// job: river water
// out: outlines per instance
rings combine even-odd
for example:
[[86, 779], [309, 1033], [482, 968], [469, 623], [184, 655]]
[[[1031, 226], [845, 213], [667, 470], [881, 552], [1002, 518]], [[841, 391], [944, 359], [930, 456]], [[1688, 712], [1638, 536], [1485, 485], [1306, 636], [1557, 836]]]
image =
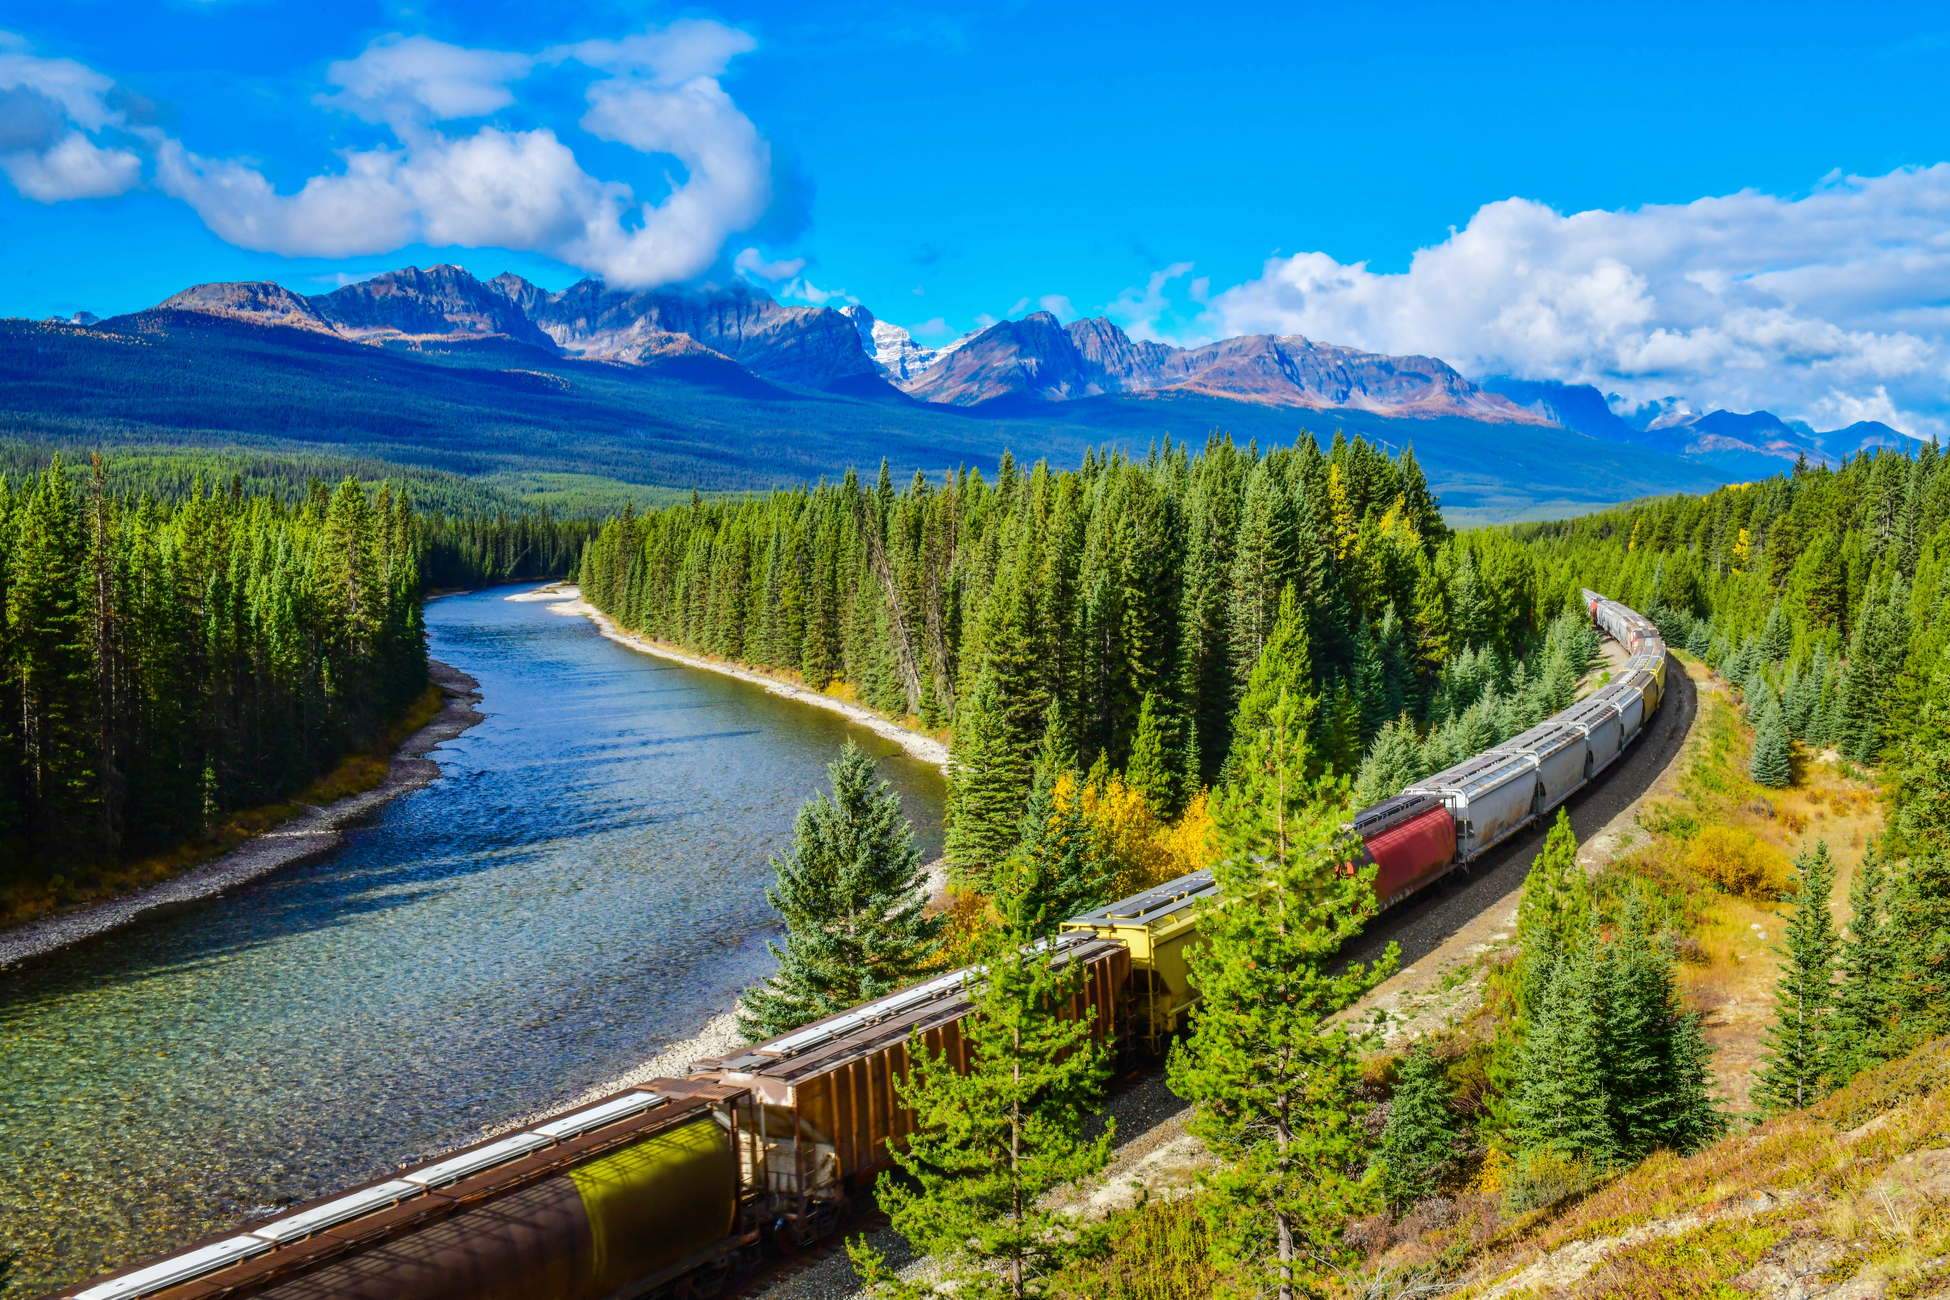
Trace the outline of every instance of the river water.
[[849, 736], [880, 759], [930, 857], [940, 849], [941, 773], [831, 712], [768, 694], [760, 687], [642, 655], [602, 638], [587, 620], [512, 600], [506, 588], [436, 601], [426, 608], [432, 654], [479, 679], [487, 720], [438, 751], [443, 778], [388, 805], [337, 854], [228, 896], [172, 910], [0, 977], [0, 1251], [19, 1254], [8, 1296], [33, 1295], [228, 1227], [262, 1207], [320, 1195], [463, 1140], [494, 1122], [577, 1094], [688, 1036], [773, 965], [763, 943], [776, 921], [764, 899], [768, 854], [786, 843], [796, 806], [824, 783], [824, 766]]

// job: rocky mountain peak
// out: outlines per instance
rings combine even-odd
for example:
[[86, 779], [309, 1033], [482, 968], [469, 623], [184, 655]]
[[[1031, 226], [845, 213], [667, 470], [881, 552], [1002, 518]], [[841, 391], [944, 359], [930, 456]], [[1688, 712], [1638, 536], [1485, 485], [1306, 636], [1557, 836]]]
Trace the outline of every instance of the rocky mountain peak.
[[338, 332], [307, 300], [272, 282], [222, 282], [194, 286], [170, 297], [158, 305], [158, 310], [186, 311], [262, 325], [287, 327], [334, 335]]
[[322, 318], [332, 323], [345, 338], [378, 341], [393, 338], [436, 338], [504, 336], [537, 346], [552, 347], [547, 337], [533, 325], [522, 308], [502, 292], [485, 284], [461, 267], [445, 263], [426, 269], [409, 267], [343, 286], [338, 290], [308, 299]]

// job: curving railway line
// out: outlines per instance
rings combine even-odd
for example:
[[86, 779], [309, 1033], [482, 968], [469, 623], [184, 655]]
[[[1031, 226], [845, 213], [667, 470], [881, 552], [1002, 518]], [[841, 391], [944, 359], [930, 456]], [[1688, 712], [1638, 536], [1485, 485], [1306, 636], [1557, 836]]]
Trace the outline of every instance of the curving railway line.
[[[850, 1191], [869, 1185], [913, 1122], [894, 1095], [914, 1039], [966, 1066], [968, 1048], [959, 1031], [979, 968], [940, 976], [718, 1060], [698, 1062], [689, 1078], [654, 1080], [597, 1102], [59, 1293], [73, 1300], [204, 1300], [248, 1296], [287, 1300], [625, 1300], [714, 1296], [758, 1267], [768, 1251], [787, 1254], [829, 1239], [847, 1221]], [[1599, 691], [1531, 729], [1356, 815], [1347, 828], [1376, 870], [1376, 890], [1389, 915], [1369, 944], [1395, 938], [1411, 961], [1445, 938], [1459, 909], [1471, 915], [1518, 882], [1540, 828], [1560, 805], [1571, 805], [1574, 825], [1602, 823], [1644, 789], [1683, 736], [1694, 702], [1681, 672], [1667, 708], [1667, 653], [1655, 627], [1632, 610], [1587, 591], [1584, 603], [1599, 627], [1627, 650], [1628, 668]], [[1217, 893], [1208, 870], [1069, 920], [1047, 945], [1058, 963], [1082, 965], [1086, 976], [1067, 1013], [1086, 1016], [1127, 1058], [1162, 1047], [1196, 1003], [1183, 960], [1203, 906]]]

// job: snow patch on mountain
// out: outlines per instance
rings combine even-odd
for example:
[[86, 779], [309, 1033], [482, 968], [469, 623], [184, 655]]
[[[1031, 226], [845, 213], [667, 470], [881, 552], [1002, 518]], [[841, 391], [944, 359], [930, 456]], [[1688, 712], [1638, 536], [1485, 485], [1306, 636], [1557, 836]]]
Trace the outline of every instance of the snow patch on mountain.
[[865, 306], [849, 305], [837, 309], [853, 321], [859, 333], [864, 350], [886, 379], [898, 385], [916, 378], [973, 336], [972, 332], [941, 348], [928, 348], [918, 344], [905, 328], [877, 319]]

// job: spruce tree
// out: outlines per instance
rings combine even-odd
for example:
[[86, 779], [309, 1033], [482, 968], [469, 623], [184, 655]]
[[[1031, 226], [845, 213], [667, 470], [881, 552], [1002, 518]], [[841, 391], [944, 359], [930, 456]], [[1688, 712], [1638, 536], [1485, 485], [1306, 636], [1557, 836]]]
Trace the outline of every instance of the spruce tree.
[[1834, 962], [1838, 945], [1830, 904], [1834, 872], [1825, 840], [1796, 856], [1795, 912], [1786, 927], [1781, 952], [1783, 961], [1775, 989], [1774, 1023], [1764, 1032], [1765, 1058], [1753, 1090], [1755, 1100], [1771, 1113], [1803, 1109], [1819, 1098], [1825, 1069], [1823, 1047], [1831, 1031], [1828, 1019], [1833, 997]]
[[777, 879], [766, 895], [786, 923], [785, 946], [768, 943], [781, 968], [770, 980], [747, 991], [741, 1001], [739, 1029], [753, 1040], [773, 1037], [910, 983], [939, 949], [944, 921], [927, 915], [926, 875], [913, 834], [891, 785], [879, 779], [875, 761], [850, 741], [828, 769], [832, 794], [818, 793], [798, 810], [791, 847], [771, 860]]
[[1782, 788], [1792, 784], [1792, 750], [1781, 708], [1770, 688], [1760, 685], [1760, 701], [1755, 722], [1756, 736], [1750, 762], [1750, 775], [1760, 785], [1772, 788]]
[[1578, 843], [1565, 809], [1561, 806], [1543, 847], [1526, 876], [1519, 903], [1517, 929], [1519, 962], [1516, 992], [1520, 1017], [1527, 1016], [1539, 1005], [1558, 959], [1584, 936], [1592, 924], [1592, 904], [1589, 880], [1578, 858]]
[[1511, 1136], [1520, 1153], [1547, 1151], [1561, 1159], [1609, 1160], [1616, 1140], [1609, 1121], [1601, 1027], [1605, 1010], [1599, 935], [1594, 925], [1579, 937], [1574, 947], [1553, 959], [1527, 1023], [1518, 1053], [1514, 1094], [1511, 1100]]
[[1308, 704], [1283, 688], [1244, 736], [1232, 783], [1215, 797], [1214, 820], [1222, 857], [1213, 871], [1225, 901], [1200, 914], [1200, 944], [1188, 954], [1193, 983], [1202, 991], [1190, 1034], [1168, 1062], [1171, 1089], [1198, 1107], [1188, 1128], [1210, 1146], [1221, 1164], [1202, 1179], [1214, 1256], [1251, 1292], [1291, 1300], [1328, 1272], [1346, 1222], [1371, 1202], [1372, 1187], [1348, 1175], [1363, 1154], [1355, 1043], [1346, 1028], [1326, 1021], [1394, 968], [1394, 948], [1372, 967], [1335, 965], [1335, 954], [1374, 911], [1373, 868], [1352, 870], [1341, 830], [1341, 788], [1309, 782]]
[[1378, 1141], [1373, 1165], [1379, 1172], [1383, 1198], [1396, 1214], [1434, 1194], [1455, 1160], [1457, 1128], [1445, 1063], [1424, 1043], [1406, 1052], [1398, 1067], [1397, 1082], [1389, 1103], [1388, 1117]]
[[1404, 715], [1383, 727], [1361, 764], [1354, 788], [1354, 796], [1357, 806], [1371, 806], [1398, 794], [1409, 785], [1428, 774], [1422, 762], [1422, 748], [1413, 726]]
[[1232, 751], [1227, 764], [1228, 773], [1247, 760], [1247, 756], [1258, 744], [1272, 708], [1283, 696], [1289, 700], [1312, 761], [1319, 706], [1313, 690], [1309, 634], [1294, 588], [1289, 585], [1280, 598], [1277, 615], [1258, 660], [1252, 664], [1248, 681], [1233, 720]]
[[1042, 1203], [1048, 1191], [1089, 1178], [1106, 1165], [1114, 1133], [1109, 1124], [1095, 1140], [1085, 1137], [1109, 1076], [1109, 1048], [1096, 1037], [1094, 1022], [1061, 1014], [1083, 989], [1081, 964], [1055, 965], [1051, 950], [1032, 951], [1023, 932], [1003, 929], [989, 932], [980, 984], [971, 992], [972, 1008], [960, 1025], [970, 1064], [963, 1076], [946, 1053], [930, 1053], [918, 1034], [909, 1044], [910, 1075], [896, 1087], [902, 1104], [914, 1110], [915, 1127], [905, 1146], [891, 1148], [892, 1158], [908, 1180], [882, 1180], [875, 1191], [895, 1230], [942, 1265], [938, 1278], [914, 1283], [898, 1278], [884, 1257], [859, 1238], [849, 1243], [849, 1254], [872, 1294], [890, 1300], [936, 1300], [938, 1282], [968, 1300], [1020, 1300], [1045, 1293], [1048, 1280], [1067, 1265], [1102, 1251], [1105, 1229]]
[[1839, 978], [1832, 991], [1832, 1002], [1821, 1052], [1828, 1086], [1840, 1088], [1861, 1071], [1888, 1058], [1883, 1047], [1892, 997], [1886, 921], [1890, 883], [1878, 842], [1871, 840], [1849, 884], [1850, 915], [1845, 932], [1838, 938], [1836, 967]]
[[1115, 864], [1105, 859], [1078, 795], [1079, 773], [1051, 765], [1040, 769], [1024, 816], [1021, 842], [1006, 860], [995, 901], [1007, 925], [1035, 939], [1054, 934], [1062, 921], [1106, 903], [1115, 877]]
[[1175, 795], [1178, 779], [1168, 762], [1163, 735], [1163, 729], [1155, 696], [1148, 692], [1143, 697], [1130, 761], [1125, 772], [1126, 783], [1142, 797], [1153, 815], [1161, 821], [1167, 821], [1175, 810]]

